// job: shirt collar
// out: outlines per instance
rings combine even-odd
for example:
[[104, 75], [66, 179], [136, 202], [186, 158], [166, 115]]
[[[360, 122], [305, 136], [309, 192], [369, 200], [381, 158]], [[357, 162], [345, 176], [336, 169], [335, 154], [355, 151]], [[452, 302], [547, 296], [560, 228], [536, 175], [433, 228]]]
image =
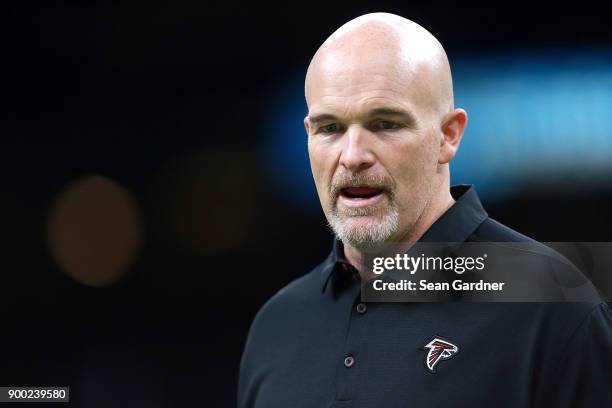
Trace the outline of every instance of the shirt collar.
[[[455, 200], [454, 204], [434, 222], [421, 238], [419, 242], [464, 242], [478, 227], [489, 216], [484, 209], [473, 185], [457, 185], [451, 187], [451, 194]], [[335, 237], [331, 252], [322, 265], [321, 276], [321, 291], [324, 292], [333, 273], [341, 265], [345, 265], [349, 264], [348, 260], [344, 257], [343, 243]]]

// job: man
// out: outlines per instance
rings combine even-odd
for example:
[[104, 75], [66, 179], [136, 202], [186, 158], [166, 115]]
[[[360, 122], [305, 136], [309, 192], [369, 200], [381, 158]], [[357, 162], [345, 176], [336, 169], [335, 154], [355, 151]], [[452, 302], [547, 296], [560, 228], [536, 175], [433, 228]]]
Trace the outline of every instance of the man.
[[[389, 243], [458, 242], [535, 242], [487, 217], [472, 186], [450, 186], [449, 163], [456, 153], [468, 120], [466, 111], [454, 107], [451, 75], [447, 57], [440, 43], [422, 27], [395, 14], [377, 13], [357, 17], [334, 32], [315, 53], [306, 76], [305, 93], [309, 111], [304, 121], [312, 170], [322, 208], [337, 238], [330, 256], [314, 270], [281, 290], [260, 310], [251, 327], [240, 368], [239, 407], [337, 407], [612, 406], [612, 312], [606, 303], [366, 303], [361, 301], [359, 281], [366, 278], [365, 254]], [[529, 251], [529, 258], [547, 266], [559, 258], [539, 243], [535, 251]]]

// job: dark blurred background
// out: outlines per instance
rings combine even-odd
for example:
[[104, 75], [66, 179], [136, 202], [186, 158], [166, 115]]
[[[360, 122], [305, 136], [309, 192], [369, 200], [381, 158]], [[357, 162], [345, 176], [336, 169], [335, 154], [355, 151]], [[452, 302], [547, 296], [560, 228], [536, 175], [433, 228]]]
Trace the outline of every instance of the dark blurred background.
[[350, 19], [371, 11], [388, 11], [408, 17], [430, 30], [446, 47], [454, 71], [457, 105], [466, 108], [471, 119], [458, 157], [452, 168], [454, 182], [475, 183], [491, 217], [542, 241], [612, 241], [612, 28], [609, 8], [580, 1], [569, 6], [506, 2], [477, 6], [461, 3], [402, 2], [284, 3], [271, 7], [260, 3], [152, 2], [22, 2], [5, 6], [2, 29], [3, 109], [0, 173], [2, 184], [0, 207], [2, 262], [0, 353], [0, 385], [70, 385], [72, 407], [234, 407], [239, 361], [250, 322], [261, 305], [279, 289], [320, 262], [330, 250], [331, 239], [310, 177], [302, 119], [306, 112], [302, 93], [303, 77], [312, 54], [331, 32]]

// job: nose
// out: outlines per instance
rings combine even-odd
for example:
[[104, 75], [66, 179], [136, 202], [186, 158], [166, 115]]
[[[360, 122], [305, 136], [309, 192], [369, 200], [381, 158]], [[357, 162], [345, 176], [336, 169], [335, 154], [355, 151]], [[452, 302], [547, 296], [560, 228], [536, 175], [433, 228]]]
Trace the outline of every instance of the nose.
[[352, 126], [345, 133], [345, 141], [340, 158], [340, 164], [348, 170], [354, 173], [365, 170], [374, 165], [375, 161], [375, 157], [369, 145], [369, 137], [366, 130], [358, 126]]

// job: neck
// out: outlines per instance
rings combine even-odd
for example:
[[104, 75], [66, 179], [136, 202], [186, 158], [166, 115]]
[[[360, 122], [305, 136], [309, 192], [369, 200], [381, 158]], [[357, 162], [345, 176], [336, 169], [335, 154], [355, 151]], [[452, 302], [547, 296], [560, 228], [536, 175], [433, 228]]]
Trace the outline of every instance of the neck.
[[[447, 179], [446, 182], [441, 183], [432, 195], [418, 219], [412, 228], [407, 231], [401, 238], [393, 242], [401, 247], [404, 243], [408, 247], [419, 240], [437, 219], [441, 217], [455, 202], [450, 192], [450, 183]], [[361, 260], [364, 259], [364, 251], [349, 245], [344, 244], [344, 254], [346, 258], [357, 270], [362, 271], [367, 269], [363, 267]]]

